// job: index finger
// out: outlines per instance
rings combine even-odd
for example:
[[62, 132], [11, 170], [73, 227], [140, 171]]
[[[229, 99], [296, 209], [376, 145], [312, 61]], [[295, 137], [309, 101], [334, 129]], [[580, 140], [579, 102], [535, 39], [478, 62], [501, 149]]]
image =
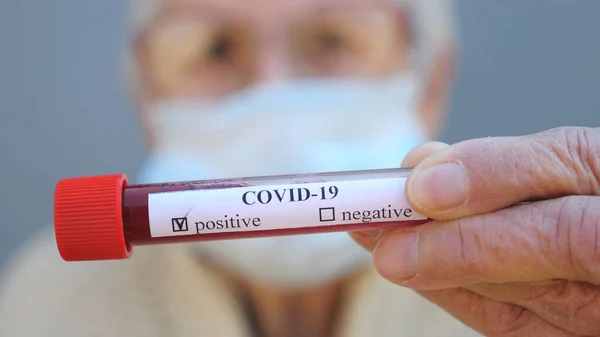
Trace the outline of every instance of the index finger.
[[417, 212], [434, 219], [449, 220], [495, 211], [521, 202], [572, 195], [600, 195], [600, 129], [584, 128], [559, 128], [527, 136], [478, 139], [458, 143], [429, 157], [416, 166], [407, 181], [407, 199]]

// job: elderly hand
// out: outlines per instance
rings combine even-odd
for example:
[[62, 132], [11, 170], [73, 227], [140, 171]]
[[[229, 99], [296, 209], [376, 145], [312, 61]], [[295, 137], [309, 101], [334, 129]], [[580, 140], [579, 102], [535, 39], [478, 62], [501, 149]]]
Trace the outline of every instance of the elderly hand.
[[529, 136], [477, 139], [450, 146], [438, 143], [427, 143], [413, 150], [404, 161], [403, 166], [416, 166], [407, 183], [407, 198], [416, 211], [436, 220], [420, 227], [382, 232], [361, 232], [352, 234], [356, 241], [373, 252], [375, 265], [382, 276], [399, 285], [414, 289], [469, 326], [488, 336], [600, 336], [600, 129], [580, 128], [560, 128]]

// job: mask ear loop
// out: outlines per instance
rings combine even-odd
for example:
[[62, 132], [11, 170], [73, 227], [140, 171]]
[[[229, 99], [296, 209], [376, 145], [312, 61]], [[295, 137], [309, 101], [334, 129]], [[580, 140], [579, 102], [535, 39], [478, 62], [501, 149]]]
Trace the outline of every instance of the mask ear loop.
[[415, 83], [415, 92], [417, 93], [422, 92], [427, 82], [427, 76], [429, 63], [418, 49], [423, 49], [424, 46], [419, 46], [422, 42], [418, 32], [417, 21], [415, 18], [418, 14], [413, 4], [403, 1], [396, 0], [395, 6], [397, 10], [399, 23], [400, 28], [406, 32], [407, 40], [409, 43], [409, 47], [407, 53], [407, 67], [406, 71], [412, 76]]
[[[415, 17], [417, 14], [413, 5], [407, 1], [395, 0], [391, 5], [391, 11], [396, 12], [398, 28], [400, 31], [404, 32], [408, 45], [406, 60], [406, 67], [399, 73], [403, 73], [414, 82], [411, 95], [412, 105], [417, 107], [422, 99], [419, 95], [423, 95], [423, 90], [426, 84], [426, 67], [419, 57], [418, 45], [419, 41], [418, 37]], [[420, 125], [422, 124], [419, 120], [415, 121]]]
[[136, 118], [140, 123], [143, 136], [150, 148], [153, 148], [156, 142], [153, 121], [147, 116], [148, 106], [153, 97], [158, 93], [158, 89], [155, 85], [149, 73], [148, 46], [148, 37], [157, 25], [157, 16], [148, 22], [148, 27], [135, 33], [131, 39], [130, 44], [131, 48], [127, 52], [125, 61], [127, 80], [133, 100]]
[[410, 11], [410, 13], [403, 12], [406, 17], [409, 34], [410, 47], [408, 51], [407, 62], [407, 68], [406, 73], [411, 78], [414, 83], [410, 99], [412, 101], [411, 105], [416, 108], [414, 112], [407, 116], [414, 124], [420, 128], [417, 131], [424, 134], [428, 133], [425, 127], [424, 121], [419, 117], [420, 115], [419, 111], [424, 99], [425, 91], [427, 83], [427, 62], [419, 59], [420, 54], [417, 46], [418, 42], [418, 38], [414, 24], [415, 20], [409, 18], [414, 18], [414, 10]]

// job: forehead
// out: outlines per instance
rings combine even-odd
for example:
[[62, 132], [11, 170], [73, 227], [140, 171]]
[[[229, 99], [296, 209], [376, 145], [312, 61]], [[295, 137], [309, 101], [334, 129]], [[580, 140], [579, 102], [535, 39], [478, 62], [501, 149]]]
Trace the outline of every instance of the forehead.
[[214, 13], [220, 15], [236, 17], [242, 19], [254, 20], [253, 19], [272, 21], [284, 21], [308, 15], [322, 9], [330, 8], [343, 9], [350, 9], [365, 6], [385, 6], [404, 2], [407, 0], [163, 0], [164, 11], [176, 13], [177, 12], [193, 12]]

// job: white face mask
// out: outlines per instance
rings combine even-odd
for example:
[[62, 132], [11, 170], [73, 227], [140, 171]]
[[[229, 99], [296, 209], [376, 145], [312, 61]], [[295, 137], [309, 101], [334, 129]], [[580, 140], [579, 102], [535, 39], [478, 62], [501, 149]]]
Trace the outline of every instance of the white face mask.
[[[275, 86], [258, 86], [215, 103], [179, 100], [158, 102], [148, 113], [155, 143], [151, 156], [143, 168], [138, 179], [143, 183], [286, 174], [295, 174], [397, 167], [411, 148], [426, 140], [425, 132], [417, 118], [414, 104], [416, 83], [412, 77], [405, 75], [370, 81], [328, 80], [310, 80]], [[191, 245], [205, 256], [242, 277], [280, 287], [310, 287], [334, 280], [370, 263], [370, 256], [345, 233], [331, 233], [197, 243]]]

